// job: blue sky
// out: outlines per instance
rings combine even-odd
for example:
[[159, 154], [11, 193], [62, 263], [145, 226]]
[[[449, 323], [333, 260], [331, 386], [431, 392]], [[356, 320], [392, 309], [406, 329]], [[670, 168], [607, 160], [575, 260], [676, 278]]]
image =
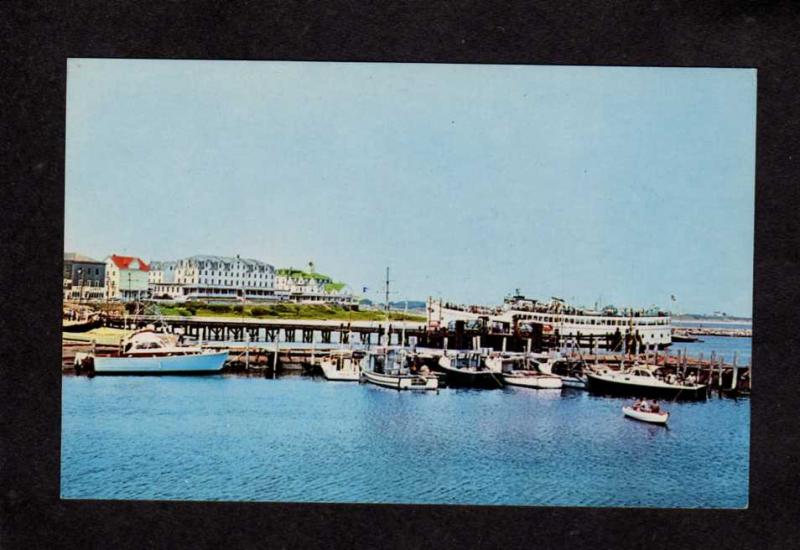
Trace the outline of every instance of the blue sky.
[[65, 249], [103, 258], [112, 253], [137, 255], [145, 259], [172, 259], [200, 253], [254, 257], [281, 266], [302, 267], [312, 259], [318, 268], [377, 299], [386, 266], [391, 266], [395, 299], [423, 299], [430, 295], [461, 302], [496, 303], [516, 288], [533, 297], [559, 296], [580, 303], [671, 307], [670, 294], [675, 294], [679, 311], [751, 314], [755, 147], [756, 71], [748, 69], [650, 68], [70, 59], [68, 63]]

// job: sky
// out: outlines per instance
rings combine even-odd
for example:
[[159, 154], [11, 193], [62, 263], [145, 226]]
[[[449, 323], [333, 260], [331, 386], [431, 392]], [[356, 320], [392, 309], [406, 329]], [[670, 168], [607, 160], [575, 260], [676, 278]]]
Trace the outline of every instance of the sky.
[[656, 306], [678, 312], [751, 314], [755, 161], [756, 70], [750, 69], [652, 68], [291, 62], [69, 59], [68, 64], [65, 223], [65, 249], [102, 259], [113, 253], [162, 260], [205, 254], [251, 257], [282, 267], [306, 267], [308, 262], [374, 300], [381, 299], [386, 266], [391, 267], [392, 300], [438, 298], [461, 303], [497, 304], [516, 289], [533, 298], [560, 297], [581, 305]]

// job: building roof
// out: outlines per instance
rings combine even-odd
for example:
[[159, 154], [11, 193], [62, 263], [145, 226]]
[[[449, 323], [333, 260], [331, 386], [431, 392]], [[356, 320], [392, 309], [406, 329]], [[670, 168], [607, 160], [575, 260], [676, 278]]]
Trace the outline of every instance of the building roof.
[[64, 260], [65, 262], [69, 261], [73, 262], [86, 263], [104, 264], [104, 262], [100, 261], [78, 253], [68, 253], [64, 252]]
[[194, 255], [183, 260], [183, 261], [196, 262], [212, 262], [226, 264], [231, 264], [236, 262], [240, 262], [247, 266], [256, 268], [258, 267], [265, 268], [269, 270], [274, 269], [272, 265], [263, 261], [249, 258], [209, 255]]
[[326, 275], [314, 272], [307, 272], [302, 270], [291, 268], [281, 268], [275, 272], [279, 275], [294, 278], [323, 281], [332, 281], [332, 278]]
[[116, 266], [120, 269], [131, 269], [129, 266], [134, 260], [138, 262], [139, 266], [138, 270], [146, 272], [150, 270], [149, 265], [139, 258], [138, 257], [122, 256], [115, 255], [111, 254], [110, 258]]

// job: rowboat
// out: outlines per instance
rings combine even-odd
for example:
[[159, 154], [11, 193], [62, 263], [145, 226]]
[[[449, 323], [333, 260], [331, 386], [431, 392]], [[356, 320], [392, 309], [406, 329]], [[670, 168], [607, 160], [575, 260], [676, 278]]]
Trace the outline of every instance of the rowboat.
[[625, 416], [639, 421], [662, 425], [666, 425], [666, 424], [671, 413], [665, 412], [656, 412], [646, 411], [633, 407], [622, 407], [623, 412]]

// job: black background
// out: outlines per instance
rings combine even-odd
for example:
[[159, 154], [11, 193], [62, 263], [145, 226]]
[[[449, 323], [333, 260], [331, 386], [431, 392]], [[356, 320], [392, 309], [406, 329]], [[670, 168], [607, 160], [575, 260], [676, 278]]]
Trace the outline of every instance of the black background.
[[[798, 214], [798, 16], [791, 3], [738, 1], [720, 2], [425, 2], [413, 3], [323, 2], [162, 3], [108, 1], [104, 2], [4, 2], [0, 7], [0, 77], [5, 89], [0, 98], [2, 154], [0, 322], [1, 504], [2, 548], [64, 547], [389, 547], [691, 548], [799, 548], [797, 491], [799, 486], [796, 394], [798, 390]], [[70, 57], [304, 60], [725, 67], [758, 67], [758, 105], [754, 330], [755, 396], [752, 400], [750, 508], [742, 511], [575, 508], [327, 505], [59, 500], [60, 398], [60, 314], [63, 250], [63, 204], [66, 59]]]

